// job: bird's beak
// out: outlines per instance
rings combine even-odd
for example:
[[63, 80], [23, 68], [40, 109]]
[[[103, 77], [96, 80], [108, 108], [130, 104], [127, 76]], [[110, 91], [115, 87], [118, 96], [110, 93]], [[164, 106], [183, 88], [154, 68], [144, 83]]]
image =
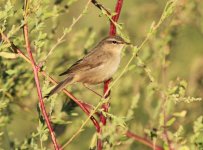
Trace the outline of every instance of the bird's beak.
[[129, 45], [131, 45], [131, 43], [124, 41], [123, 40], [122, 44]]
[[132, 44], [128, 42], [124, 42], [124, 44], [129, 45], [130, 45]]

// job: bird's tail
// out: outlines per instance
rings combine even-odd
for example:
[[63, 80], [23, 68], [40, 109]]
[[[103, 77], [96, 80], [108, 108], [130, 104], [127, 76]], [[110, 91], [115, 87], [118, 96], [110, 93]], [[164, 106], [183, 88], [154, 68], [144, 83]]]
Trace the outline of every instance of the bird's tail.
[[58, 92], [66, 86], [66, 85], [71, 83], [73, 79], [73, 76], [69, 76], [64, 80], [62, 81], [51, 90], [44, 98], [48, 98], [52, 95]]

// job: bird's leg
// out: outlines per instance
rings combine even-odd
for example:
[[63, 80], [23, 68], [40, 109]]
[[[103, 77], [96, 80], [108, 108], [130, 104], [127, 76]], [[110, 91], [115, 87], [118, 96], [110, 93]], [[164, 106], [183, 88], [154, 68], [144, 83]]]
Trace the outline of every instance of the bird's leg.
[[83, 82], [83, 86], [91, 91], [97, 95], [102, 98], [102, 95], [101, 95], [89, 87], [84, 83]]

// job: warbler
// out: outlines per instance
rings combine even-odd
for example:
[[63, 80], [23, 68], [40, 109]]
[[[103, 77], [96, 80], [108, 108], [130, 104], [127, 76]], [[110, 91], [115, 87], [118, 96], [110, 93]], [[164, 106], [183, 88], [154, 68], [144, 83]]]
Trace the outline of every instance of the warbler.
[[117, 70], [119, 66], [121, 58], [121, 53], [122, 49], [127, 43], [127, 45], [131, 43], [129, 43], [119, 36], [108, 36], [102, 40], [90, 51], [81, 59], [77, 61], [70, 67], [64, 72], [59, 75], [60, 76], [65, 76], [65, 79], [62, 81], [51, 90], [45, 97], [47, 98], [57, 92], [64, 88], [67, 85], [74, 84], [72, 83], [80, 82], [86, 84], [98, 84], [110, 79]]

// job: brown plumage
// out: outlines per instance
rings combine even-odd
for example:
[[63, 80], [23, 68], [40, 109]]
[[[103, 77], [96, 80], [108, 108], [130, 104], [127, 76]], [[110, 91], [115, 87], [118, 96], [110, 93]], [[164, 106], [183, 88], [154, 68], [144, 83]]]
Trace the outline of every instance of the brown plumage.
[[101, 41], [98, 45], [94, 48], [85, 56], [81, 59], [77, 61], [69, 68], [64, 72], [59, 75], [62, 76], [66, 76], [66, 79], [62, 81], [55, 87], [50, 91], [51, 92], [44, 97], [48, 97], [47, 98], [57, 92], [64, 88], [66, 85], [71, 84], [76, 82], [80, 82], [88, 84], [97, 84], [105, 81], [106, 80], [110, 79], [112, 76], [116, 71], [119, 65], [121, 56], [120, 58], [121, 51], [125, 43], [126, 44], [130, 44], [126, 42], [119, 36], [109, 36]]

